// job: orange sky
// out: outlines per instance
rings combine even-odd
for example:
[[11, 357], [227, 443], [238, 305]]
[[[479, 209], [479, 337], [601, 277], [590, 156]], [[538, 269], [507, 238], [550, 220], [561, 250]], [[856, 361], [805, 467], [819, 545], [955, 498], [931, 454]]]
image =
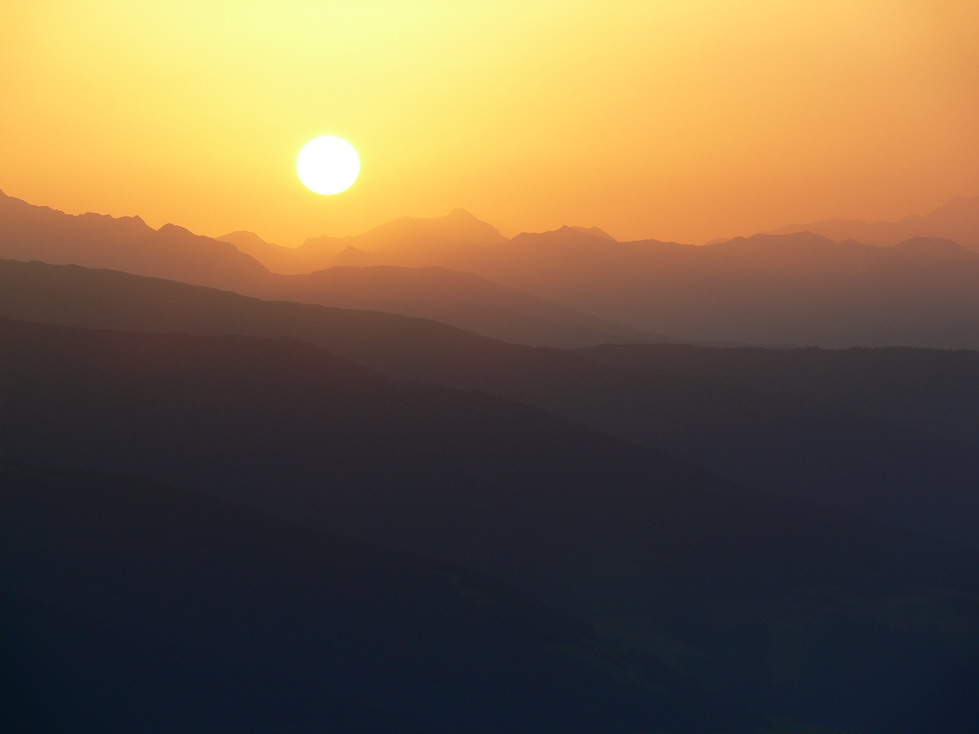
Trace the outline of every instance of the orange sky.
[[[619, 238], [655, 237], [693, 242], [827, 217], [893, 218], [935, 207], [954, 195], [979, 195], [979, 4], [972, 0], [363, 0], [355, 3], [324, 0], [153, 0], [36, 0], [4, 4], [0, 16], [0, 190], [74, 213], [139, 214], [155, 227], [170, 220], [211, 236], [246, 228], [281, 244], [297, 244], [311, 234], [352, 234], [401, 215], [434, 216], [462, 206], [510, 234], [571, 224], [603, 226]], [[295, 176], [294, 158], [305, 141], [323, 133], [350, 139], [362, 156], [362, 176], [352, 190], [323, 198], [305, 190]]]

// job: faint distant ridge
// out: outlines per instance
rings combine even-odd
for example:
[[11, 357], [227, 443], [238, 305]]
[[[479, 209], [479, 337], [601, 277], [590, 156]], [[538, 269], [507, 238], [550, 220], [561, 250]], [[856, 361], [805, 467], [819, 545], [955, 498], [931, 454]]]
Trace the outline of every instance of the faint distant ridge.
[[[357, 247], [369, 251], [380, 249], [391, 251], [402, 249], [411, 249], [419, 246], [428, 247], [440, 244], [456, 246], [478, 246], [496, 244], [504, 241], [505, 237], [491, 225], [477, 218], [466, 210], [459, 208], [444, 216], [430, 218], [402, 217], [377, 227], [355, 238]], [[310, 244], [311, 240], [307, 240], [306, 246]]]
[[746, 237], [741, 236], [715, 242], [703, 247], [760, 247], [773, 246], [783, 248], [788, 247], [825, 246], [833, 244], [835, 240], [824, 235], [810, 230], [794, 230], [788, 233], [761, 233]]
[[82, 264], [88, 267], [114, 269], [141, 275], [171, 279], [194, 284], [203, 284], [235, 290], [245, 288], [262, 280], [269, 272], [258, 261], [229, 244], [194, 234], [178, 225], [166, 224], [157, 231], [150, 227], [138, 216], [117, 218], [93, 213], [71, 215], [46, 207], [38, 207], [0, 192], [0, 257], [18, 260], [39, 260], [54, 264]]
[[[494, 245], [507, 240], [493, 226], [482, 221], [463, 209], [457, 209], [441, 217], [401, 217], [361, 234], [348, 237], [311, 237], [296, 249], [296, 272], [311, 272], [335, 265], [391, 265], [422, 266], [430, 264], [432, 259], [457, 250]], [[344, 258], [336, 259], [341, 253], [345, 253]]]
[[357, 267], [390, 266], [423, 267], [437, 266], [466, 269], [470, 260], [482, 261], [517, 247], [556, 248], [555, 255], [568, 256], [575, 252], [595, 251], [600, 257], [623, 249], [630, 250], [687, 246], [650, 240], [622, 243], [602, 228], [566, 225], [552, 231], [519, 233], [512, 239], [504, 236], [494, 227], [461, 208], [444, 216], [431, 218], [401, 217], [358, 235], [338, 237], [324, 235], [308, 238], [299, 248], [284, 247], [266, 241], [253, 232], [235, 231], [217, 238], [256, 258], [273, 272], [284, 274], [306, 274], [332, 267]]
[[913, 257], [917, 257], [964, 260], [969, 261], [974, 261], [977, 253], [967, 249], [957, 242], [950, 239], [937, 237], [915, 237], [893, 245], [893, 249], [898, 252]]
[[217, 240], [234, 245], [238, 250], [256, 259], [273, 273], [291, 273], [297, 271], [297, 248], [284, 246], [267, 241], [254, 232], [239, 230], [216, 237]]
[[614, 237], [613, 237], [604, 230], [598, 227], [590, 227], [572, 226], [570, 229], [596, 237], [612, 241], [616, 241]]
[[877, 246], [890, 246], [916, 238], [939, 238], [953, 241], [970, 250], [979, 251], [979, 197], [955, 197], [944, 205], [925, 215], [912, 215], [896, 221], [869, 222], [852, 219], [833, 219], [807, 224], [794, 224], [774, 230], [771, 234], [785, 234], [808, 230], [825, 236], [835, 241], [854, 240]]
[[809, 256], [821, 259], [834, 256], [845, 257], [865, 249], [869, 246], [852, 239], [836, 240], [816, 232], [807, 230], [783, 234], [772, 234], [762, 233], [747, 237], [738, 237], [724, 241], [702, 246], [705, 251], [716, 253], [735, 252], [745, 256], [763, 256], [780, 259]]
[[453, 259], [440, 263], [456, 270], [467, 271], [573, 309], [653, 334], [670, 334], [690, 342], [715, 343], [820, 345], [833, 347], [870, 346], [969, 347], [979, 345], [979, 253], [955, 246], [953, 239], [934, 236], [901, 237], [892, 247], [872, 246], [851, 238], [837, 239], [816, 231], [756, 235], [700, 246], [654, 241], [614, 242], [568, 226], [550, 232], [524, 233], [501, 245], [457, 253]]
[[336, 237], [324, 235], [309, 238], [298, 248], [283, 247], [266, 242], [251, 232], [232, 232], [217, 239], [231, 243], [265, 263], [271, 270], [284, 274], [305, 274], [337, 265], [352, 266], [387, 265], [422, 266], [431, 264], [432, 259], [460, 249], [489, 246], [505, 242], [506, 238], [492, 226], [463, 209], [457, 209], [444, 216], [428, 218], [402, 217], [381, 225], [359, 235]]

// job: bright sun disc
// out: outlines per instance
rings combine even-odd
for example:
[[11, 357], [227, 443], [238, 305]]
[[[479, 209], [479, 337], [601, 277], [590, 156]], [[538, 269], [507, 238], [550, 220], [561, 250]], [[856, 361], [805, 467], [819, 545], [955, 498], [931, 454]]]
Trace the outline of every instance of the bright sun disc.
[[357, 152], [349, 142], [334, 136], [321, 136], [310, 141], [303, 147], [298, 156], [296, 166], [298, 175], [303, 184], [313, 192], [324, 195], [330, 195], [340, 193], [348, 189], [357, 179], [360, 169], [360, 161]]

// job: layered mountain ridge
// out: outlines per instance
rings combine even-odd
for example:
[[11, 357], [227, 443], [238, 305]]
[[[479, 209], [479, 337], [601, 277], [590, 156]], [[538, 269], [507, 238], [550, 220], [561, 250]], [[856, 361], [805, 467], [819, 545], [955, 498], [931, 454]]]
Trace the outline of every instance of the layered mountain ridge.
[[[428, 250], [456, 266], [333, 268], [306, 275], [273, 274], [235, 250], [172, 225], [153, 231], [139, 220], [67, 215], [3, 201], [12, 226], [0, 231], [0, 319], [0, 498], [4, 505], [5, 607], [19, 704], [5, 713], [14, 730], [168, 731], [204, 723], [265, 732], [311, 722], [340, 722], [352, 731], [670, 732], [914, 734], [967, 731], [979, 713], [971, 686], [979, 657], [977, 523], [979, 352], [898, 347], [845, 349], [724, 347], [601, 342], [621, 328], [531, 293], [550, 291], [603, 302], [607, 310], [687, 324], [698, 312], [731, 338], [748, 328], [840, 340], [857, 314], [863, 343], [898, 338], [935, 323], [943, 304], [961, 308], [949, 334], [968, 342], [974, 255], [948, 240], [921, 237], [887, 249], [810, 233], [741, 238], [706, 248], [654, 241], [619, 243], [600, 232], [573, 227], [489, 243]], [[181, 262], [181, 247], [194, 247], [206, 278], [238, 262], [222, 290], [161, 277]], [[889, 298], [917, 317], [892, 332], [872, 321], [873, 308], [846, 310], [854, 293]], [[489, 338], [508, 322], [524, 341], [576, 348], [533, 347]], [[455, 326], [419, 316], [422, 306], [454, 317]], [[503, 304], [509, 315], [464, 330]]]
[[[277, 298], [349, 308], [364, 308], [433, 318], [494, 337], [533, 345], [582, 346], [607, 342], [670, 341], [672, 337], [647, 333], [570, 309], [475, 276], [440, 268], [334, 269], [302, 276], [271, 274], [263, 265], [231, 244], [196, 235], [173, 224], [154, 230], [137, 218], [116, 218], [98, 215], [72, 216], [0, 195], [0, 257], [110, 269], [212, 287], [265, 298]], [[403, 219], [369, 236], [380, 237], [395, 231], [406, 235], [405, 248], [431, 232], [430, 220]], [[472, 216], [461, 212], [450, 217], [453, 228], [461, 221], [482, 236], [492, 238]]]

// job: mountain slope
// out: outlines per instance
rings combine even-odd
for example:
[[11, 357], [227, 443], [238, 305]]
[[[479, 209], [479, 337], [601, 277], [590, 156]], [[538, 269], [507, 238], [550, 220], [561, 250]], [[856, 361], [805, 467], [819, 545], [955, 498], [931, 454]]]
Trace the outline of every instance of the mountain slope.
[[920, 237], [949, 239], [959, 243], [974, 251], [979, 250], [979, 197], [956, 197], [940, 207], [925, 215], [911, 215], [899, 221], [883, 222], [870, 222], [848, 219], [829, 220], [802, 225], [792, 225], [775, 230], [774, 234], [786, 234], [802, 231], [815, 232], [838, 241], [851, 239], [878, 246], [891, 246], [909, 239]]
[[[137, 219], [116, 219], [91, 214], [75, 217], [41, 207], [36, 207], [0, 194], [0, 258], [113, 269], [136, 274], [209, 286], [254, 296], [309, 302], [347, 308], [365, 308], [433, 318], [504, 340], [540, 345], [577, 347], [608, 343], [676, 341], [668, 337], [630, 328], [569, 309], [474, 276], [442, 269], [388, 268], [341, 268], [300, 276], [271, 275], [256, 261], [226, 243], [195, 235], [171, 224], [154, 231]], [[423, 248], [423, 241], [436, 248], [463, 241], [453, 238], [470, 236], [469, 247], [500, 237], [495, 231], [462, 211], [447, 217], [429, 220], [403, 219], [362, 236], [367, 246], [397, 246], [407, 251], [432, 252]], [[234, 241], [250, 243], [246, 250], [271, 249], [278, 258], [289, 252], [244, 233], [235, 233]]]
[[[500, 243], [506, 240], [495, 228], [462, 209], [458, 209], [444, 216], [429, 218], [402, 217], [358, 235], [343, 237], [320, 236], [308, 238], [301, 246], [293, 248], [269, 244], [251, 232], [233, 232], [216, 239], [230, 243], [257, 259], [274, 272], [284, 274], [306, 274], [336, 265], [394, 265], [415, 267], [426, 264], [432, 257], [459, 249], [476, 248]], [[337, 257], [346, 252], [347, 256], [338, 261]], [[356, 255], [356, 261], [350, 259], [351, 253]]]
[[269, 270], [274, 273], [290, 272], [295, 254], [295, 249], [267, 242], [254, 233], [246, 231], [234, 231], [213, 239], [233, 245], [236, 249], [260, 262]]
[[492, 226], [481, 221], [465, 210], [458, 209], [443, 217], [425, 218], [403, 217], [384, 224], [360, 235], [338, 238], [324, 236], [307, 239], [296, 252], [302, 270], [293, 272], [311, 272], [335, 264], [333, 259], [345, 249], [352, 248], [364, 254], [367, 259], [357, 264], [368, 265], [379, 264], [417, 266], [443, 253], [476, 248], [505, 242], [505, 238]]
[[[492, 282], [462, 288], [466, 276], [443, 271], [435, 286], [435, 271], [397, 273], [398, 299], [389, 296], [393, 271], [369, 269], [361, 274], [345, 268], [329, 276], [308, 276], [291, 282], [284, 276], [267, 274], [255, 261], [216, 242], [168, 225], [157, 233], [136, 220], [115, 220], [94, 215], [72, 217], [4, 197], [0, 201], [0, 257], [111, 268], [218, 287], [252, 295], [375, 308], [397, 308], [407, 315], [425, 315], [500, 338], [550, 346], [590, 346], [601, 343], [681, 341], [718, 344], [813, 345], [837, 348], [859, 346], [912, 346], [934, 348], [979, 348], [979, 253], [972, 253], [929, 235], [890, 249], [834, 240], [816, 234], [760, 235], [699, 247], [651, 241], [620, 243], [590, 231], [566, 227], [551, 233], [525, 234], [503, 242], [487, 235], [482, 244], [459, 244], [452, 221], [479, 222], [463, 212], [435, 220], [398, 220], [392, 230], [355, 243], [343, 242], [348, 262], [370, 266], [377, 241], [412, 256], [411, 266], [432, 266], [474, 274]], [[320, 278], [334, 282], [336, 292], [317, 292], [309, 286]], [[455, 294], [442, 300], [440, 292]]]
[[[287, 340], [112, 333], [38, 326], [0, 321], [0, 428], [3, 458], [73, 469], [109, 470], [176, 482], [311, 525], [487, 571], [599, 625], [606, 635], [638, 646], [767, 713], [871, 732], [923, 731], [922, 722], [944, 724], [971, 715], [964, 692], [944, 685], [963, 676], [979, 637], [970, 611], [975, 605], [976, 554], [832, 510], [731, 486], [653, 451], [641, 450], [535, 410], [474, 394], [394, 382], [308, 346]], [[889, 615], [913, 598], [927, 600], [893, 630]], [[778, 671], [786, 655], [796, 672], [787, 679]], [[958, 629], [953, 642], [943, 637], [947, 619]]]
[[824, 502], [835, 503], [942, 538], [979, 546], [975, 531], [979, 516], [973, 478], [979, 471], [979, 451], [974, 426], [979, 419], [979, 364], [976, 353], [915, 350], [752, 350], [661, 346], [563, 352], [501, 343], [431, 321], [360, 311], [345, 311], [288, 302], [265, 302], [232, 294], [107, 271], [0, 260], [0, 316], [78, 326], [205, 334], [234, 334], [297, 338], [398, 378], [478, 390], [536, 406], [641, 445], [668, 452], [740, 482], [778, 493], [792, 492]]
[[307, 275], [272, 277], [261, 295], [274, 300], [288, 300], [340, 308], [366, 309], [437, 320], [508, 342], [559, 347], [573, 347], [606, 343], [644, 343], [677, 341], [663, 335], [652, 335], [562, 307], [514, 289], [503, 287], [475, 275], [441, 268], [384, 267], [333, 267]]
[[39, 260], [56, 264], [82, 264], [91, 267], [110, 268], [147, 276], [159, 277], [233, 290], [245, 290], [261, 281], [268, 271], [256, 261], [225, 243], [194, 235], [181, 227], [169, 224], [158, 230], [151, 229], [138, 217], [115, 218], [91, 213], [73, 216], [44, 207], [35, 206], [0, 193], [0, 257], [19, 260]]
[[6, 730], [149, 732], [208, 729], [259, 732], [326, 729], [362, 732], [573, 732], [657, 730], [759, 732], [765, 723], [647, 659], [613, 650], [582, 625], [479, 575], [454, 567], [386, 553], [181, 490], [123, 477], [54, 472], [23, 466], [0, 465], [0, 543], [3, 571], [5, 670], [23, 692], [19, 723], [5, 709]]
[[479, 275], [562, 305], [649, 332], [670, 334], [687, 341], [710, 343], [813, 345], [829, 347], [874, 346], [912, 346], [942, 348], [979, 348], [979, 254], [961, 251], [950, 257], [948, 243], [883, 249], [851, 241], [839, 242], [811, 233], [763, 235], [699, 247], [655, 242], [616, 243], [567, 228], [550, 233], [518, 236], [505, 245], [460, 253], [436, 263]]

